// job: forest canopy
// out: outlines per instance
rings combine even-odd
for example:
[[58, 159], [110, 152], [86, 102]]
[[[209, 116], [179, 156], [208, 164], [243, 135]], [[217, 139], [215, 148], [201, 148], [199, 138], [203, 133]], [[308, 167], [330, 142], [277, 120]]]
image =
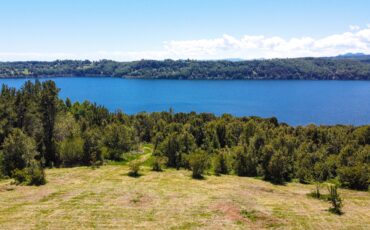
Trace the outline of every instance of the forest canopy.
[[279, 123], [276, 118], [237, 117], [227, 114], [219, 116], [209, 113], [174, 113], [173, 110], [167, 111], [129, 115], [119, 111], [112, 113], [102, 106], [87, 101], [72, 103], [69, 99], [63, 100], [58, 96], [59, 90], [53, 81], [28, 81], [19, 89], [2, 86], [0, 94], [0, 177], [11, 177], [22, 183], [39, 185], [45, 183], [43, 168], [48, 167], [98, 166], [107, 161], [122, 161], [128, 153], [136, 151], [141, 143], [151, 143], [154, 147], [153, 155], [155, 164], [152, 169], [160, 172], [163, 163], [167, 167], [193, 170], [193, 176], [199, 179], [206, 170], [212, 170], [216, 175], [225, 174], [235, 174], [239, 176], [259, 177], [278, 185], [295, 179], [303, 183], [335, 181], [343, 187], [362, 190], [368, 190], [370, 179], [370, 125], [354, 127], [341, 125], [331, 126], [320, 126], [312, 125], [292, 127], [284, 123]]
[[0, 77], [36, 77], [77, 76], [91, 76], [114, 77], [142, 79], [251, 79], [318, 80], [370, 80], [370, 57], [366, 56], [362, 58], [348, 58], [339, 56], [331, 58], [302, 58], [236, 61], [221, 60], [217, 61], [177, 60], [166, 60], [162, 61], [148, 60], [144, 60], [129, 62], [120, 62], [108, 60], [94, 61], [89, 61], [59, 60], [51, 62], [30, 61], [22, 62], [0, 62]]

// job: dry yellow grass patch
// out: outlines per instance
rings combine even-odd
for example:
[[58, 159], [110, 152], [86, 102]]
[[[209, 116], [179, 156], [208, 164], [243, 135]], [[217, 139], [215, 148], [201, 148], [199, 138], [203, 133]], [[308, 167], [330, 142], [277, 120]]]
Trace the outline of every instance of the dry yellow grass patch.
[[0, 229], [104, 229], [108, 228], [123, 229], [260, 229], [268, 228], [295, 229], [370, 229], [370, 196], [368, 192], [360, 192], [340, 189], [344, 202], [344, 215], [340, 216], [332, 214], [327, 211], [329, 204], [306, 196], [313, 186], [293, 183], [284, 186], [277, 186], [257, 179], [232, 176], [206, 176], [206, 180], [195, 180], [190, 178], [191, 172], [183, 170], [167, 170], [161, 173], [151, 171], [145, 167], [141, 177], [133, 178], [127, 176], [128, 166], [108, 165], [95, 169], [84, 167], [46, 170], [48, 183], [44, 186], [36, 187], [16, 186], [10, 185], [10, 181], [0, 181]]

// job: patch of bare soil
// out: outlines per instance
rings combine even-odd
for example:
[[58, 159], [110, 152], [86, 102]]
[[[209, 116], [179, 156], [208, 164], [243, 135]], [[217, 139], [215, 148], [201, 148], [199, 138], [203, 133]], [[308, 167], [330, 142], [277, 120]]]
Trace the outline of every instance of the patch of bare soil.
[[248, 209], [242, 209], [235, 204], [229, 201], [224, 201], [226, 202], [221, 202], [216, 204], [212, 208], [223, 215], [223, 218], [227, 219], [234, 222], [242, 222], [254, 229], [265, 229], [263, 228], [278, 226], [282, 224], [280, 220], [272, 216], [268, 213], [257, 210], [252, 208]]

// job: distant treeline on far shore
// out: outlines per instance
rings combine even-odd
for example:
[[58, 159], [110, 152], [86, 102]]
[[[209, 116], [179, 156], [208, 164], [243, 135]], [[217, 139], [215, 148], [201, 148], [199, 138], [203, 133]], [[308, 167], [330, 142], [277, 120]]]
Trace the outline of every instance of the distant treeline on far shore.
[[32, 61], [20, 62], [0, 62], [0, 78], [13, 77], [49, 77], [72, 76], [90, 76], [113, 77], [144, 79], [232, 79], [286, 80], [370, 80], [370, 55], [364, 55], [362, 56], [342, 56], [327, 58], [301, 58], [237, 61], [220, 60], [216, 61], [178, 60], [166, 60], [162, 61], [148, 60], [144, 60], [128, 62], [120, 62], [107, 60], [96, 61], [60, 60], [49, 62]]

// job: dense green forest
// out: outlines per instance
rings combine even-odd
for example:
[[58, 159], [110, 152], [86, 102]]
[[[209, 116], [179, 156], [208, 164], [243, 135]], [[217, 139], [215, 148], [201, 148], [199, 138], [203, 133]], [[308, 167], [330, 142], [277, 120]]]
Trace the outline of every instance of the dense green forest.
[[167, 60], [161, 61], [145, 60], [130, 62], [120, 62], [105, 60], [92, 62], [88, 60], [84, 61], [62, 60], [50, 62], [26, 61], [28, 62], [0, 62], [0, 77], [28, 77], [59, 76], [103, 76], [133, 78], [154, 79], [295, 79], [300, 80], [304, 79], [311, 80], [370, 80], [370, 57], [366, 56], [362, 58], [351, 58], [344, 56], [333, 58], [302, 58], [282, 59], [239, 61], [235, 62], [231, 61], [223, 61]]
[[28, 81], [19, 90], [2, 85], [0, 97], [0, 177], [12, 177], [20, 183], [40, 185], [46, 183], [43, 168], [48, 167], [69, 167], [83, 165], [99, 166], [108, 161], [123, 161], [127, 153], [137, 150], [140, 143], [152, 143], [154, 147], [153, 169], [159, 171], [164, 167], [191, 169], [194, 177], [201, 177], [206, 169], [218, 175], [223, 174], [235, 174], [241, 176], [260, 177], [271, 182], [281, 184], [296, 179], [303, 183], [309, 183], [317, 181], [335, 181], [343, 187], [362, 190], [367, 190], [369, 185], [370, 141], [370, 125], [357, 127], [349, 126], [317, 126], [313, 125], [293, 127], [279, 122], [276, 118], [236, 117], [226, 114], [219, 117], [208, 113], [175, 113], [171, 110], [167, 112], [141, 113], [130, 115], [119, 112], [110, 113], [106, 108], [89, 102], [73, 103], [68, 99], [64, 101], [58, 97], [59, 90], [53, 81], [35, 82]]

